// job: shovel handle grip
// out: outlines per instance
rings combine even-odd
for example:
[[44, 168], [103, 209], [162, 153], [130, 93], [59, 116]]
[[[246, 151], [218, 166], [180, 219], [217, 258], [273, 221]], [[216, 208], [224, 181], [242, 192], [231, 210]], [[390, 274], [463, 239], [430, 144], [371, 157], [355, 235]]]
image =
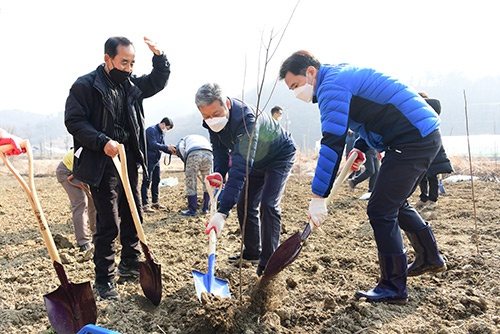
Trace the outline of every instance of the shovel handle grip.
[[4, 153], [11, 150], [15, 148], [12, 144], [8, 144], [4, 145], [0, 145], [0, 152], [3, 153]]

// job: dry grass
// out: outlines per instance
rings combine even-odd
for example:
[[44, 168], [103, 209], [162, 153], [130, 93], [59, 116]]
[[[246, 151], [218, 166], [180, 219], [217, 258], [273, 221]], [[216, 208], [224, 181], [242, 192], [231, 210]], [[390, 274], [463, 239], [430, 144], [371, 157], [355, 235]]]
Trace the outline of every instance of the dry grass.
[[472, 164], [470, 163], [468, 157], [450, 157], [451, 162], [453, 167], [455, 171], [453, 174], [462, 175], [470, 175], [471, 165], [472, 165], [472, 175], [477, 177], [483, 181], [487, 181], [500, 182], [500, 163], [496, 161], [487, 158], [477, 157], [472, 157]]

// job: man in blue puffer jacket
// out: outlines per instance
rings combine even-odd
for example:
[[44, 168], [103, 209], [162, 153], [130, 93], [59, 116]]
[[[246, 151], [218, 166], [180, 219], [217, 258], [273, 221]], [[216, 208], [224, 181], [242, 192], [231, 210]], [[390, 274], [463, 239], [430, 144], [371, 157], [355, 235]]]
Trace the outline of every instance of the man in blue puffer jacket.
[[[199, 88], [195, 98], [195, 102], [204, 120], [202, 126], [208, 129], [213, 149], [214, 161], [214, 171], [221, 173], [223, 177], [228, 173], [228, 178], [221, 196], [218, 211], [211, 219], [206, 229], [207, 235], [212, 228], [220, 236], [225, 220], [233, 206], [237, 203], [238, 220], [241, 228], [245, 223], [244, 234], [244, 249], [241, 255], [243, 259], [258, 263], [257, 274], [261, 275], [270, 257], [278, 246], [281, 227], [281, 211], [280, 204], [285, 186], [295, 160], [296, 147], [290, 133], [286, 132], [268, 113], [258, 111], [253, 107], [239, 100], [225, 96], [218, 84], [208, 83]], [[239, 261], [240, 255], [234, 255], [229, 261]], [[245, 188], [246, 180], [248, 185], [247, 192]], [[244, 222], [246, 208], [246, 222]]]
[[[365, 160], [364, 153], [371, 147], [385, 154], [367, 209], [378, 250], [381, 278], [376, 287], [366, 292], [358, 291], [355, 296], [365, 298], [370, 302], [407, 303], [408, 297], [406, 286], [407, 276], [414, 276], [429, 272], [439, 272], [446, 269], [445, 263], [438, 251], [436, 241], [429, 225], [407, 201], [441, 147], [440, 118], [418, 93], [394, 78], [369, 68], [359, 68], [348, 64], [332, 65], [323, 65], [308, 51], [297, 51], [284, 61], [280, 70], [280, 77], [299, 99], [319, 104], [323, 137], [312, 187], [312, 197], [309, 207], [310, 220], [319, 227], [327, 216], [326, 199], [329, 195], [340, 165], [347, 132], [349, 128], [360, 135], [351, 151], [359, 154], [353, 165], [353, 170], [357, 170]], [[412, 243], [416, 256], [415, 261], [408, 265], [401, 229], [419, 243]]]

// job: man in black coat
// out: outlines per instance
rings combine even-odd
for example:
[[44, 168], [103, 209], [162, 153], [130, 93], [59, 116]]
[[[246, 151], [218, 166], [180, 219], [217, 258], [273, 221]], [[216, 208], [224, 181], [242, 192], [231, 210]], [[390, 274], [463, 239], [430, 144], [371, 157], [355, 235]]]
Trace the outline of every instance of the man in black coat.
[[[140, 209], [141, 201], [138, 184], [138, 165], [142, 166], [143, 170], [147, 170], [147, 159], [144, 120], [143, 99], [150, 97], [161, 91], [166, 86], [170, 73], [170, 65], [166, 57], [153, 41], [145, 37], [144, 41], [153, 53], [153, 68], [151, 74], [139, 76], [132, 75], [135, 58], [135, 47], [126, 37], [110, 37], [105, 44], [104, 64], [99, 65], [96, 70], [78, 78], [72, 86], [65, 106], [65, 124], [69, 133], [73, 135], [74, 143], [74, 163], [73, 172], [76, 178], [90, 185], [91, 191], [97, 211], [96, 232], [94, 238], [95, 287], [102, 299], [119, 299], [114, 283], [115, 257], [116, 250], [115, 241], [119, 234], [122, 249], [118, 272], [120, 276], [135, 276], [139, 274], [139, 241], [125, 193], [112, 158], [118, 154], [118, 144], [124, 144], [126, 150], [129, 179], [136, 205]], [[142, 211], [138, 212], [142, 222]]]
[[[419, 201], [415, 204], [415, 209], [421, 209], [434, 210], [437, 204], [439, 194], [438, 191], [439, 187], [438, 174], [451, 173], [454, 171], [450, 161], [447, 156], [442, 144], [437, 154], [426, 173], [419, 184], [419, 187], [421, 192]], [[424, 92], [418, 92], [434, 110], [439, 116], [441, 112], [441, 105], [439, 100], [431, 98]]]

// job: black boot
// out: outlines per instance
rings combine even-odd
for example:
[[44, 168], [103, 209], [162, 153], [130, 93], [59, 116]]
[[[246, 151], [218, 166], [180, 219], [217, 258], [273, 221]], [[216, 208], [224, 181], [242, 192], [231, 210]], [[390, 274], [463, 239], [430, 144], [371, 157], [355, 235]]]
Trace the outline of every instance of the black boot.
[[405, 304], [408, 300], [408, 294], [406, 289], [407, 273], [407, 260], [406, 253], [396, 254], [385, 254], [379, 253], [379, 260], [381, 272], [381, 278], [376, 287], [366, 292], [360, 291], [356, 292], [356, 297], [360, 298], [362, 297], [366, 298], [368, 302], [381, 302], [401, 304]]
[[203, 201], [202, 214], [207, 214], [209, 211], [210, 201], [210, 197], [208, 193], [209, 192], [204, 192], [203, 195]]
[[182, 211], [181, 212], [182, 215], [189, 216], [195, 216], [197, 211], [197, 195], [189, 195], [191, 196], [187, 196], [188, 202], [188, 210]]
[[427, 222], [426, 227], [415, 232], [405, 232], [413, 247], [415, 252], [415, 258], [414, 262], [408, 265], [408, 276], [417, 276], [426, 273], [436, 273], [441, 272], [447, 269], [445, 262], [439, 253], [436, 241], [431, 228]]

